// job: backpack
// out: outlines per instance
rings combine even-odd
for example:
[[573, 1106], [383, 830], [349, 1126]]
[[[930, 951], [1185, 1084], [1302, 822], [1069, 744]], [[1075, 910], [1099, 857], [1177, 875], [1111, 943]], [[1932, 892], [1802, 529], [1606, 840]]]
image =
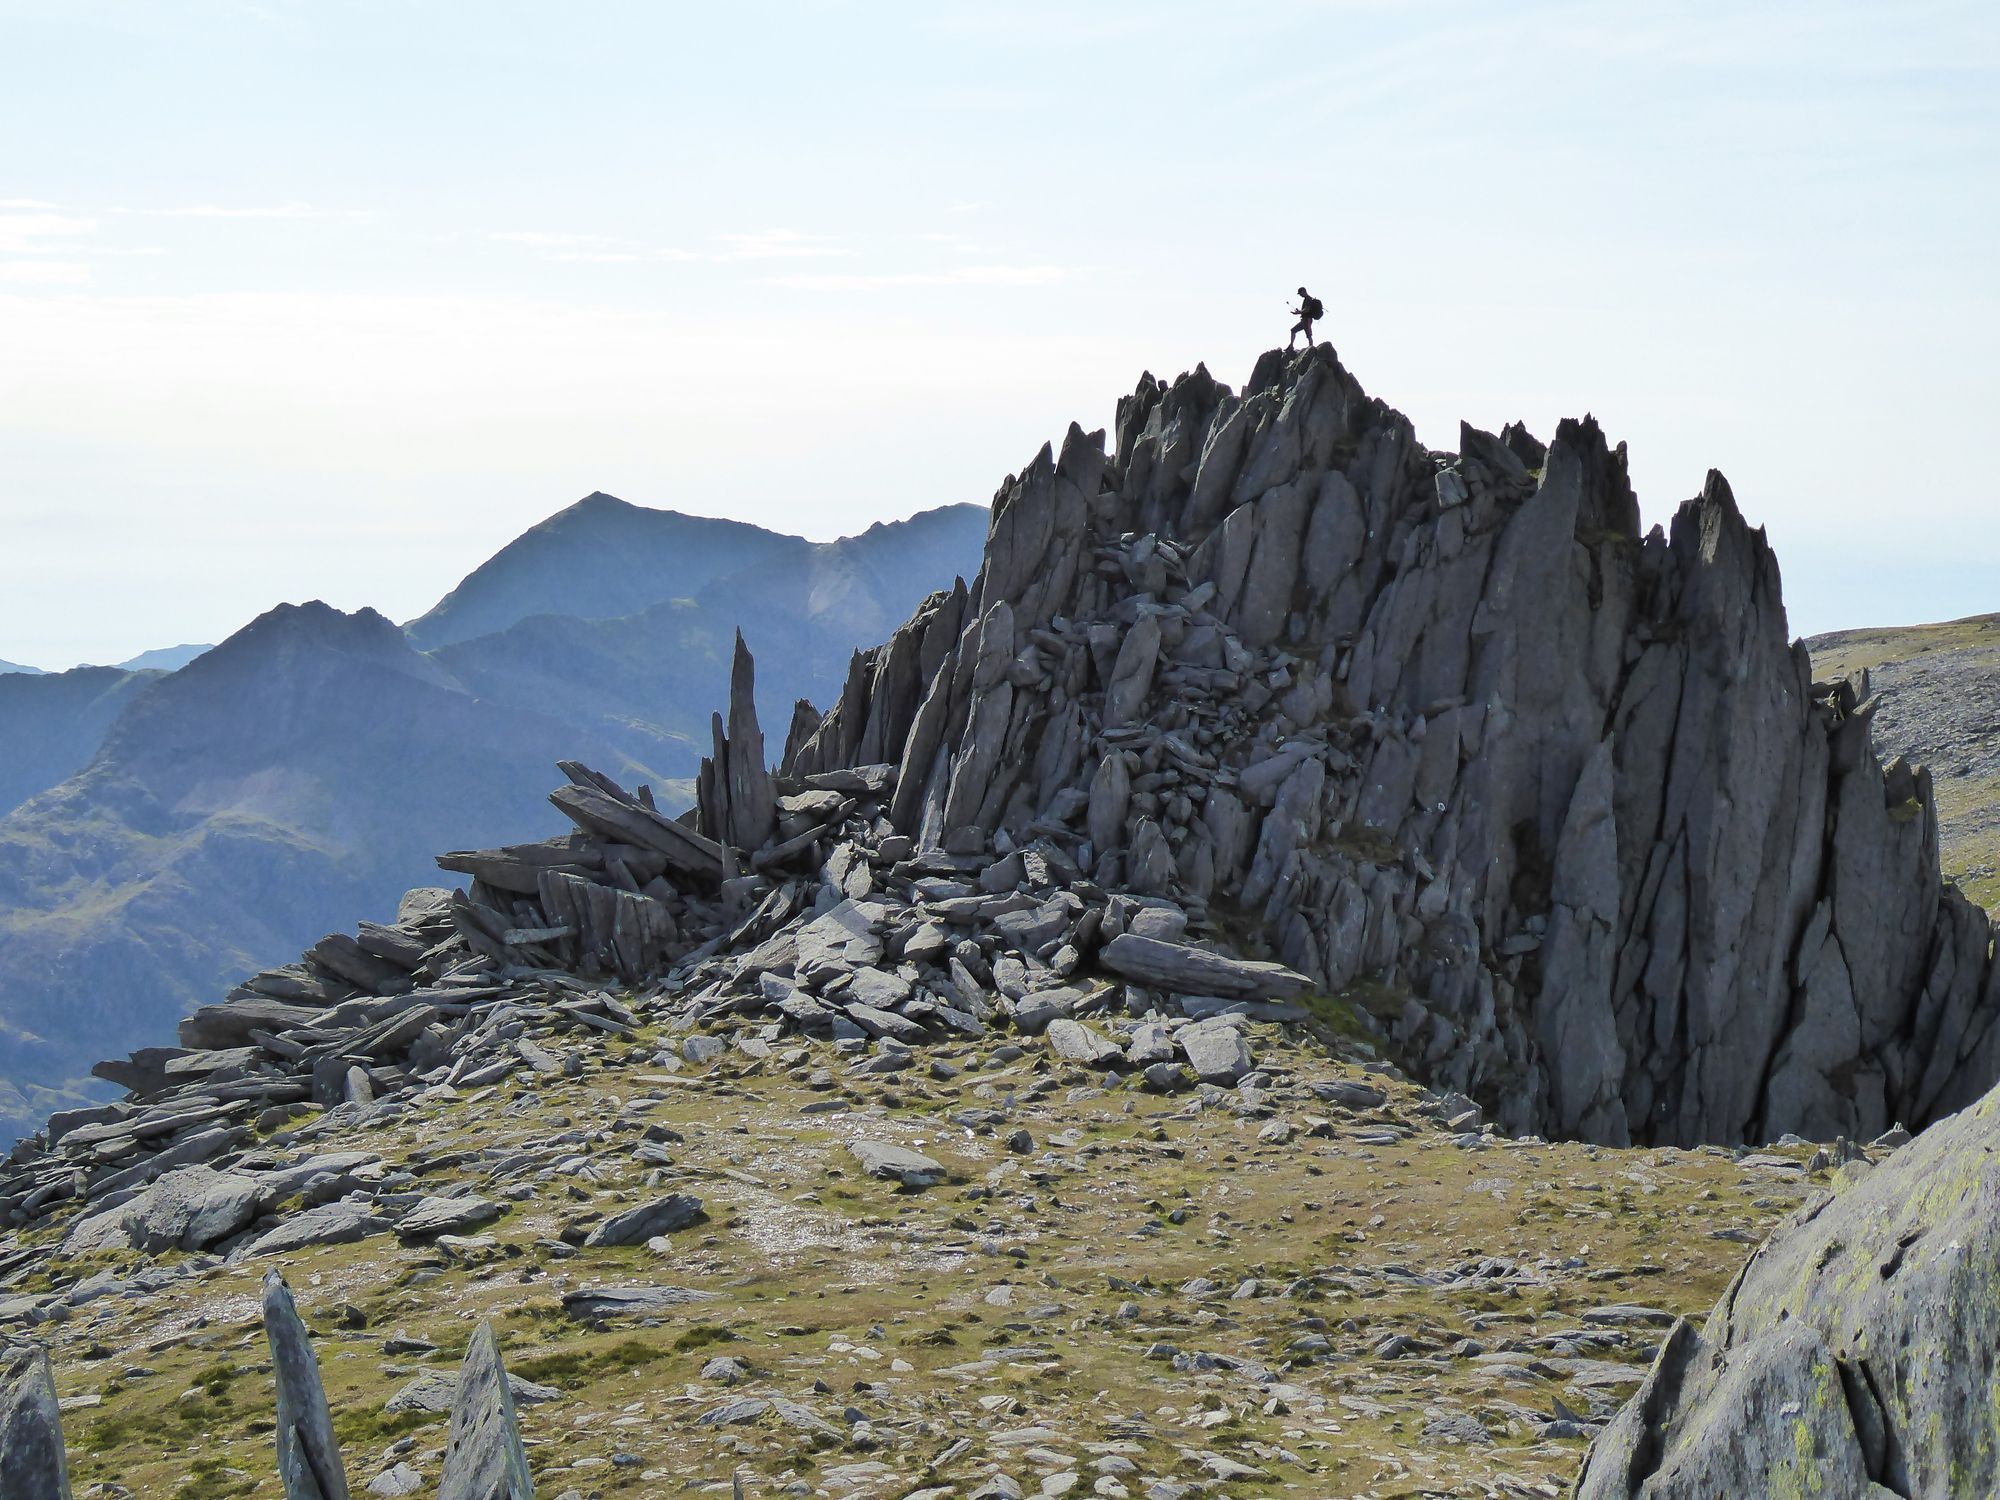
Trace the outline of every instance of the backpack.
[[1315, 297], [1307, 297], [1302, 306], [1302, 316], [1309, 321], [1316, 321], [1322, 318], [1324, 314], [1324, 307], [1321, 301]]

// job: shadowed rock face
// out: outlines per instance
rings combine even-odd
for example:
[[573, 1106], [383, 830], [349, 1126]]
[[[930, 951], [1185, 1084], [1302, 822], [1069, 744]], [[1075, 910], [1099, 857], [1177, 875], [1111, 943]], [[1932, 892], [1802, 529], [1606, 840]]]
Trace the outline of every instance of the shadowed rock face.
[[1785, 1132], [1872, 1137], [1898, 1118], [1916, 1126], [1966, 1104], [2000, 1073], [1999, 990], [1986, 915], [1941, 885], [1929, 775], [1876, 761], [1852, 688], [1814, 686], [1805, 648], [1788, 640], [1775, 558], [1716, 473], [1671, 522], [1642, 536], [1624, 459], [1590, 420], [1563, 423], [1547, 448], [1516, 427], [1498, 437], [1464, 427], [1457, 455], [1425, 452], [1402, 415], [1371, 399], [1325, 349], [1265, 357], [1240, 396], [1199, 370], [1165, 387], [1148, 376], [1120, 406], [1114, 450], [1076, 428], [999, 491], [984, 571], [967, 597], [939, 596], [882, 648], [858, 658], [844, 695], [822, 722], [795, 725], [784, 770], [802, 775], [885, 758], [899, 762], [895, 823], [934, 842], [1088, 832], [1085, 862], [1100, 883], [1238, 909], [1285, 962], [1335, 992], [1365, 983], [1411, 1065], [1488, 1103], [1505, 1125], [1619, 1143], [1757, 1140]]
[[2000, 1090], [1932, 1128], [1835, 1198], [1824, 1194], [1797, 1212], [1746, 1264], [1700, 1330], [1677, 1323], [1646, 1382], [1589, 1453], [1576, 1493], [1584, 1500], [1695, 1500], [1716, 1495], [1808, 1494], [1871, 1500], [1993, 1494], [2000, 1490], [2000, 1420], [1994, 1400], [1993, 1352], [2000, 1338]]

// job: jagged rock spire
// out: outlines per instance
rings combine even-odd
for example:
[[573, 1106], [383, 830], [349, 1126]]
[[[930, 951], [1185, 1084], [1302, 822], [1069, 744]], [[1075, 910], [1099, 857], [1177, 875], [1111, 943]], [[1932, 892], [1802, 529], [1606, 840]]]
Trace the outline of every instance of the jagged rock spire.
[[1625, 456], [1590, 418], [1562, 422], [1546, 447], [1517, 425], [1496, 436], [1463, 426], [1457, 454], [1430, 453], [1324, 349], [1264, 356], [1240, 396], [1199, 370], [1167, 385], [1148, 377], [1118, 407], [1116, 454], [1076, 428], [1000, 488], [984, 568], [949, 654], [915, 687], [877, 688], [941, 615], [934, 600], [884, 648], [857, 656], [844, 693], [785, 765], [799, 775], [881, 756], [898, 762], [894, 825], [929, 848], [1061, 832], [1099, 879], [1196, 900], [1233, 898], [1283, 957], [1336, 993], [1362, 980], [1399, 998], [1391, 1039], [1419, 1073], [1487, 1099], [1509, 1126], [1622, 1143], [1877, 1134], [1897, 1117], [1923, 1123], [1971, 1100], [2000, 1074], [2000, 971], [1987, 918], [1939, 881], [1928, 778], [1878, 767], [1867, 742], [1867, 708], [1814, 685], [1805, 649], [1789, 642], [1775, 559], [1718, 474], [1661, 529], [1643, 535]]
[[748, 853], [758, 850], [769, 840], [775, 826], [775, 796], [764, 757], [764, 744], [754, 701], [754, 660], [739, 629], [735, 637], [727, 720], [720, 712], [712, 716], [713, 753], [702, 765], [697, 786], [701, 827], [710, 837]]
[[33, 1344], [0, 1349], [0, 1490], [10, 1500], [71, 1500], [60, 1415], [51, 1366], [46, 1350]]
[[264, 1279], [262, 1293], [263, 1319], [272, 1354], [277, 1403], [276, 1444], [278, 1468], [286, 1500], [348, 1500], [349, 1490], [310, 1337], [281, 1274], [273, 1269]]

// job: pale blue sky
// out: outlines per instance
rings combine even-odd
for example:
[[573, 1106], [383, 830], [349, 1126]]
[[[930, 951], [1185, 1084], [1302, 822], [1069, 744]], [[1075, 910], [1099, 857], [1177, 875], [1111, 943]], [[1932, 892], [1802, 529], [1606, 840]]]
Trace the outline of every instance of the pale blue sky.
[[1663, 519], [1718, 466], [1779, 548], [1796, 631], [2000, 610], [2000, 538], [1990, 523], [2000, 340], [2000, 8], [1989, 4], [1205, 4], [730, 4], [0, 2], [0, 657], [55, 667], [225, 634], [274, 602], [317, 597], [409, 617], [520, 529], [591, 490], [828, 537], [947, 501], [980, 500], [1072, 418], [1100, 426], [1143, 367], [1171, 374], [1202, 360], [1232, 384], [1286, 331], [1290, 289], [1305, 280], [1330, 308], [1325, 331], [1363, 382], [1449, 448], [1460, 416], [1490, 428], [1593, 411], [1630, 450], [1648, 519]]

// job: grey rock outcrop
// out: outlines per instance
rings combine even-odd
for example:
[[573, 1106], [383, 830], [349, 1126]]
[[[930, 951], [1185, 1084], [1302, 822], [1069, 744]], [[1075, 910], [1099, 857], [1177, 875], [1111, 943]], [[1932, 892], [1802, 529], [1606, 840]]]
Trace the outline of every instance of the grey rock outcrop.
[[887, 647], [858, 659], [846, 691], [786, 773], [846, 764], [867, 729], [878, 744], [904, 743], [894, 823], [924, 846], [1055, 839], [1098, 884], [1236, 905], [1284, 963], [1332, 994], [1363, 981], [1395, 1001], [1380, 1018], [1404, 1059], [1433, 1082], [1477, 1096], [1502, 1125], [1622, 1143], [1874, 1136], [1896, 1118], [1926, 1122], [1965, 1104], [2000, 1074], [2000, 982], [1988, 919], [1937, 878], [1935, 809], [1925, 773], [1877, 763], [1852, 685], [1814, 683], [1804, 647], [1788, 641], [1775, 559], [1718, 474], [1663, 527], [1642, 534], [1623, 456], [1589, 419], [1561, 423], [1552, 442], [1462, 428], [1457, 453], [1432, 453], [1325, 350], [1265, 356], [1240, 395], [1198, 370], [1166, 386], [1148, 376], [1120, 406], [1114, 444], [1075, 429], [999, 490], [985, 569], [964, 604], [965, 629], [923, 690], [886, 705], [872, 696], [881, 661], [935, 630], [936, 601]]
[[310, 1337], [283, 1278], [275, 1271], [266, 1274], [262, 1290], [263, 1321], [271, 1350], [276, 1387], [276, 1444], [278, 1469], [286, 1500], [347, 1500], [350, 1494]]
[[[1198, 371], [1122, 401], [1112, 444], [1076, 429], [1002, 486], [979, 579], [932, 595], [883, 646], [857, 654], [837, 702], [795, 712], [780, 766], [766, 768], [746, 652], [696, 808], [671, 818], [638, 789], [572, 761], [550, 801], [575, 827], [567, 836], [443, 856], [462, 888], [412, 891], [393, 921], [329, 936], [188, 1018], [178, 1040], [102, 1067], [130, 1097], [58, 1116], [0, 1163], [0, 1221], [25, 1228], [67, 1214], [66, 1248], [279, 1249], [327, 1235], [463, 1233], [499, 1204], [383, 1202], [346, 1166], [271, 1168], [254, 1133], [302, 1110], [393, 1119], [412, 1092], [585, 1067], [581, 1039], [750, 1017], [835, 1040], [862, 1076], [900, 1071], [926, 1042], [1057, 1028], [1058, 1064], [1141, 1070], [1156, 1089], [1181, 1085], [1189, 1020], [1305, 1020], [1333, 1005], [1433, 1087], [1469, 1096], [1500, 1131], [1662, 1143], [1878, 1136], [1895, 1119], [1922, 1126], [1977, 1098], [2000, 1072], [2000, 970], [1987, 917], [1940, 881], [1929, 776], [1873, 755], [1869, 705], [1851, 682], [1819, 684], [1786, 634], [1775, 560], [1717, 475], [1663, 528], [1641, 534], [1623, 457], [1589, 420], [1561, 424], [1552, 442], [1462, 428], [1457, 453], [1432, 453], [1323, 349], [1264, 357], [1240, 394]], [[721, 1041], [694, 1031], [683, 1055], [726, 1067]], [[1212, 1076], [1248, 1068], [1219, 1032]]]
[[1685, 1320], [1675, 1325], [1644, 1384], [1591, 1448], [1576, 1490], [1580, 1500], [1690, 1500], [1717, 1495], [1811, 1494], [1862, 1500], [1990, 1494], [2000, 1491], [2000, 1425], [1996, 1425], [1992, 1354], [2000, 1334], [2000, 1089], [1968, 1109], [1929, 1128], [1863, 1177], [1804, 1206], [1751, 1257], [1699, 1330]]
[[0, 1473], [8, 1500], [72, 1500], [55, 1386], [47, 1352], [39, 1346], [0, 1347]]
[[461, 1370], [452, 1407], [447, 1448], [438, 1492], [439, 1500], [533, 1500], [534, 1490], [520, 1433], [513, 1398], [492, 1325], [483, 1319], [473, 1336]]

